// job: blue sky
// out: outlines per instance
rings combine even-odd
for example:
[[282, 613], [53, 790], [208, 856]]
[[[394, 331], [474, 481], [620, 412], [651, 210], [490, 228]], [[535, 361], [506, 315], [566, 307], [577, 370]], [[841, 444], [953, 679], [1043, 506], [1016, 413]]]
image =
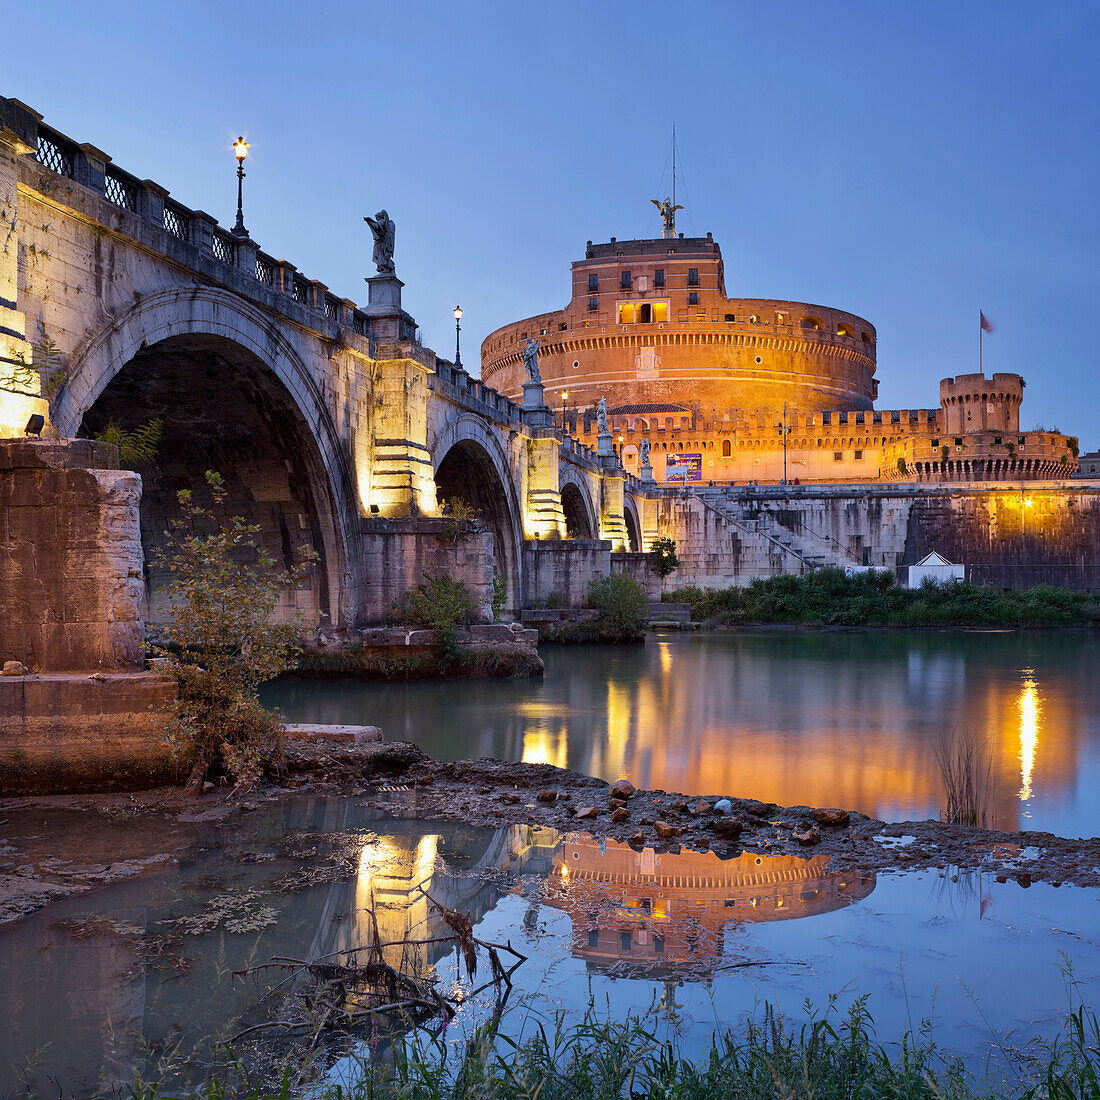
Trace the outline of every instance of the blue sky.
[[481, 337], [502, 323], [565, 304], [571, 263], [587, 241], [655, 234], [655, 197], [676, 123], [688, 203], [679, 228], [713, 235], [723, 245], [729, 294], [796, 299], [850, 310], [872, 320], [879, 333], [880, 408], [936, 406], [940, 377], [977, 370], [978, 307], [997, 325], [985, 345], [985, 371], [1016, 371], [1028, 380], [1021, 420], [1080, 434], [1083, 450], [1100, 446], [1100, 381], [1093, 333], [1100, 319], [1100, 6], [1095, 3], [892, 3], [573, 3], [311, 3], [73, 4], [20, 0], [6, 11], [5, 37], [21, 46], [7, 53], [0, 93], [26, 101], [59, 130], [105, 149], [122, 168], [166, 185], [178, 200], [231, 226], [236, 205], [231, 140], [242, 130], [251, 142], [245, 220], [261, 247], [346, 296], [364, 302], [372, 243], [361, 216], [385, 206], [397, 223], [397, 267], [408, 308], [438, 351], [453, 353], [452, 306], [463, 304], [465, 362], [475, 364]]

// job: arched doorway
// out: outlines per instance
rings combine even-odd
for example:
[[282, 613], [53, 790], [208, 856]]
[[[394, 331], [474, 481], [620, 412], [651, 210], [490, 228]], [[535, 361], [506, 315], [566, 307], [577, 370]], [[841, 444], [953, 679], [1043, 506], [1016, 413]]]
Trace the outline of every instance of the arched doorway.
[[255, 352], [225, 336], [191, 332], [144, 345], [102, 384], [80, 421], [81, 434], [95, 436], [112, 422], [129, 431], [157, 418], [163, 422], [163, 434], [154, 460], [137, 468], [143, 480], [140, 523], [145, 560], [146, 618], [154, 622], [163, 617], [158, 601], [165, 579], [155, 562], [155, 550], [164, 544], [170, 520], [178, 513], [177, 492], [189, 488], [200, 503], [208, 503], [204, 475], [208, 469], [222, 474], [227, 491], [226, 512], [259, 526], [262, 546], [281, 567], [289, 568], [300, 562], [302, 546], [312, 550], [314, 561], [301, 585], [286, 594], [276, 616], [284, 621], [300, 613], [304, 628], [345, 625], [342, 607], [345, 560], [341, 518], [313, 431], [288, 388]]
[[594, 538], [593, 525], [586, 502], [579, 488], [570, 482], [561, 487], [561, 498], [565, 521], [567, 538], [588, 539]]
[[437, 500], [441, 509], [458, 499], [475, 509], [479, 518], [493, 534], [494, 572], [506, 579], [508, 607], [515, 609], [521, 603], [520, 558], [522, 535], [503, 478], [493, 458], [482, 444], [472, 439], [461, 439], [450, 446], [436, 466], [435, 479]]

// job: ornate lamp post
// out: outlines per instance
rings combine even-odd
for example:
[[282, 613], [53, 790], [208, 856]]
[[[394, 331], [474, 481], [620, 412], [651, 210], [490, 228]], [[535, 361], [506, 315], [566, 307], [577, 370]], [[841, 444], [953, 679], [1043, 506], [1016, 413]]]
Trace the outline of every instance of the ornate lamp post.
[[561, 390], [562, 408], [562, 420], [563, 432], [568, 430], [566, 419], [567, 413], [567, 403], [569, 395], [567, 390]]
[[460, 306], [455, 306], [452, 312], [456, 323], [456, 351], [455, 364], [456, 368], [461, 368], [460, 349], [460, 322], [463, 312]]
[[243, 179], [245, 175], [243, 166], [249, 147], [247, 143], [241, 135], [233, 145], [234, 153], [238, 163], [237, 175], [238, 181], [238, 203], [236, 219], [236, 223], [232, 231], [235, 236], [245, 238], [249, 236], [244, 224], [243, 213]]
[[787, 485], [787, 437], [790, 433], [792, 429], [787, 425], [787, 406], [784, 404], [783, 416], [783, 420], [777, 423], [777, 428], [783, 440], [783, 485]]

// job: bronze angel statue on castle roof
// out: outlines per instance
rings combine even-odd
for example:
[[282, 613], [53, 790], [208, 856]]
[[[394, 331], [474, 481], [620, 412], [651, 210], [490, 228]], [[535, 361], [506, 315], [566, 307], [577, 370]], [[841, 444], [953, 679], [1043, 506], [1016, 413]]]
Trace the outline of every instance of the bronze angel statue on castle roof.
[[684, 208], [682, 205], [674, 205], [668, 197], [663, 203], [657, 199], [650, 200], [659, 210], [665, 230], [671, 230], [675, 228], [675, 212]]

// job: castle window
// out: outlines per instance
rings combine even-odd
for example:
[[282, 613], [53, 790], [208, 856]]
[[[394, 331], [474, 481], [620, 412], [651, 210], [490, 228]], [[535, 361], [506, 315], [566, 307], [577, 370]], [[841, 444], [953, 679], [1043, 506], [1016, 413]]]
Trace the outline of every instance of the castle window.
[[688, 268], [687, 285], [691, 286], [695, 286], [699, 285], [698, 268]]
[[834, 462], [841, 462], [843, 459], [843, 451], [834, 451], [833, 456]]
[[705, 312], [701, 312], [696, 315], [696, 321], [699, 323], [703, 323], [707, 321], [707, 316]]
[[870, 336], [866, 331], [861, 334], [861, 341], [867, 344], [871, 344], [872, 340]]
[[689, 292], [688, 299], [688, 305], [697, 305], [699, 302], [699, 297], [698, 292]]
[[597, 273], [591, 273], [588, 277], [588, 290], [595, 293], [598, 289], [599, 278]]
[[724, 315], [724, 320], [728, 322], [734, 322], [736, 319], [734, 314], [728, 313]]
[[859, 449], [854, 451], [853, 456], [854, 460], [859, 461], [863, 459], [863, 449]]
[[845, 324], [839, 324], [837, 327], [837, 334], [841, 336], [851, 337], [854, 335], [850, 327]]
[[940, 441], [937, 437], [931, 440], [931, 446], [935, 448], [940, 446]]
[[654, 287], [663, 287], [665, 284], [665, 274], [664, 269], [659, 268], [654, 271]]
[[588, 932], [588, 943], [589, 947], [594, 947], [598, 946], [599, 934], [598, 929], [590, 929]]
[[997, 445], [1001, 445], [1002, 443], [1002, 437], [997, 435], [994, 439], [994, 443]]
[[731, 441], [727, 439], [722, 442], [722, 457], [731, 457]]
[[632, 278], [630, 270], [623, 270], [621, 273], [621, 289], [630, 289], [632, 284]]
[[822, 323], [819, 318], [811, 317], [804, 317], [801, 322], [801, 327], [805, 329], [818, 330], [822, 330]]
[[594, 311], [598, 310], [599, 302], [597, 297], [590, 297], [588, 301], [588, 311]]
[[957, 437], [953, 440], [956, 447], [961, 447], [963, 441], [961, 437]]
[[621, 950], [630, 952], [632, 943], [632, 933], [628, 931], [620, 933]]

